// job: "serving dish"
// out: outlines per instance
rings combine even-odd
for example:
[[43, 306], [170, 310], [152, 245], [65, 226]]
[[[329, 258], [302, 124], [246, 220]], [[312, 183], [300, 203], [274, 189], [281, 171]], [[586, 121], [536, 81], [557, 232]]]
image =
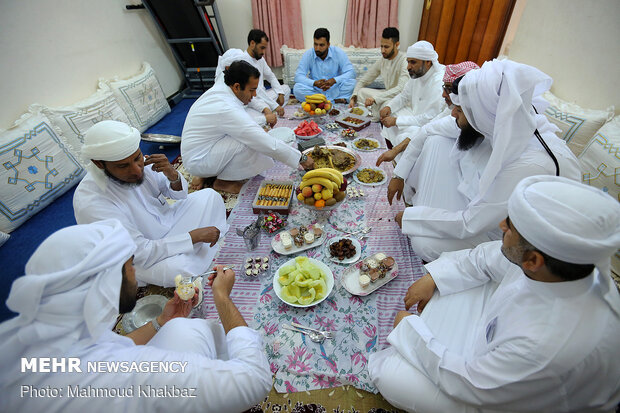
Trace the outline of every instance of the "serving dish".
[[[360, 242], [356, 238], [350, 237], [333, 237], [325, 244], [324, 251], [325, 256], [332, 261], [339, 264], [350, 264], [354, 263], [360, 259], [361, 255], [361, 250], [362, 248]], [[355, 248], [356, 252], [352, 257], [341, 260], [331, 255], [330, 248], [331, 245], [343, 239], [350, 240]]]
[[353, 295], [364, 296], [368, 295], [380, 288], [398, 276], [398, 265], [394, 260], [394, 264], [391, 270], [387, 271], [384, 277], [378, 279], [374, 282], [372, 282], [365, 288], [360, 285], [359, 279], [361, 267], [370, 259], [376, 259], [377, 255], [382, 253], [377, 253], [373, 255], [361, 261], [360, 261], [344, 270], [339, 281], [347, 291]]
[[286, 143], [290, 143], [295, 141], [295, 135], [294, 131], [290, 128], [286, 127], [278, 127], [269, 131], [268, 134]]
[[311, 243], [304, 243], [299, 247], [293, 242], [290, 249], [285, 249], [282, 243], [281, 237], [281, 233], [290, 231], [291, 228], [289, 228], [279, 232], [272, 238], [271, 243], [273, 250], [279, 254], [283, 255], [287, 255], [296, 254], [303, 251], [317, 247], [321, 245], [325, 242], [326, 238], [326, 234], [324, 232], [319, 238], [315, 238], [315, 241]]
[[[349, 148], [339, 146], [329, 145], [323, 145], [318, 148], [325, 148], [330, 150], [334, 150], [341, 151], [350, 155], [356, 160], [353, 166], [343, 171], [340, 171], [344, 176], [351, 173], [358, 169], [361, 164], [361, 156], [357, 153]], [[302, 152], [304, 155], [308, 155], [312, 157], [312, 151], [316, 148], [309, 148]]]
[[[380, 143], [377, 139], [366, 137], [368, 138], [361, 138], [361, 137], [354, 140], [353, 139], [352, 145], [356, 150], [364, 152], [370, 152], [378, 150], [380, 147]], [[358, 142], [368, 141], [372, 142], [376, 144], [376, 147], [372, 148], [364, 148], [358, 147]]]
[[[347, 111], [349, 114], [353, 114], [353, 115], [365, 117], [369, 115], [370, 112], [369, 111], [366, 107], [362, 106], [357, 106], [353, 108], [352, 108]], [[361, 110], [363, 112], [361, 113], [362, 114], [353, 112], [354, 108], [357, 111]]]
[[[380, 168], [372, 167], [365, 167], [356, 171], [354, 175], [353, 176], [354, 181], [355, 181], [361, 185], [370, 186], [379, 186], [384, 184], [387, 180], [387, 173], [381, 169]], [[379, 172], [383, 175], [383, 179], [381, 181], [377, 182], [373, 182], [369, 183], [361, 181], [358, 176], [359, 173], [366, 169], [368, 169], [374, 171]]]
[[123, 316], [122, 323], [123, 329], [125, 333], [129, 333], [141, 327], [160, 315], [164, 307], [168, 300], [169, 299], [161, 295], [148, 295], [138, 300], [133, 310]]
[[322, 262], [312, 258], [308, 258], [310, 262], [319, 268], [326, 276], [327, 294], [319, 300], [305, 305], [294, 303], [289, 303], [282, 298], [282, 287], [278, 280], [280, 269], [286, 265], [295, 265], [295, 259], [291, 259], [280, 266], [275, 272], [273, 279], [273, 289], [277, 297], [284, 303], [290, 306], [302, 308], [311, 307], [317, 305], [326, 299], [332, 292], [334, 285], [334, 277], [332, 272], [327, 265]]

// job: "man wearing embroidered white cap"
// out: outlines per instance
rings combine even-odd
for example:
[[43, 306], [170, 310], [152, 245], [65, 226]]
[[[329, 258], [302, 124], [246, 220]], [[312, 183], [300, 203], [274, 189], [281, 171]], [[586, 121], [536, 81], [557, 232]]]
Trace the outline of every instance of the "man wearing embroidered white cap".
[[380, 111], [380, 119], [383, 126], [382, 135], [391, 142], [393, 146], [398, 145], [403, 138], [402, 134], [406, 128], [411, 133], [411, 127], [419, 128], [430, 121], [444, 109], [445, 105], [441, 96], [442, 92], [442, 79], [445, 67], [438, 62], [438, 56], [431, 43], [424, 41], [418, 41], [407, 49], [406, 56], [408, 64], [407, 69], [411, 78], [400, 93], [389, 101]]
[[[139, 148], [140, 134], [138, 130], [121, 122], [109, 120], [97, 123], [86, 132], [81, 156], [87, 164], [88, 173], [76, 189], [73, 202], [77, 224], [83, 224], [111, 218], [119, 219], [132, 236], [138, 247], [135, 256], [136, 274], [139, 281], [168, 287], [173, 285], [176, 274], [199, 274], [209, 268], [218, 249], [217, 242], [228, 230], [224, 203], [220, 195], [212, 190], [202, 191], [187, 195], [187, 181], [170, 164], [165, 156], [160, 154], [144, 156]], [[172, 205], [167, 202], [166, 197], [177, 201]]]
[[406, 309], [416, 305], [422, 315], [412, 315], [405, 311], [397, 313], [394, 329], [388, 337], [391, 347], [369, 356], [369, 370], [375, 384], [387, 400], [398, 407], [417, 412], [471, 412], [524, 411], [541, 412], [612, 411], [620, 400], [620, 358], [616, 355], [620, 344], [620, 294], [610, 275], [610, 258], [620, 246], [620, 204], [602, 191], [565, 178], [546, 175], [529, 177], [518, 183], [508, 202], [508, 218], [500, 222], [504, 240], [484, 243], [474, 249], [446, 253], [426, 267], [428, 273], [410, 286], [405, 299]]
[[[494, 60], [483, 65], [481, 69], [470, 71], [455, 82], [456, 88], [450, 96], [455, 106], [451, 112], [461, 132], [457, 140], [439, 137], [433, 140], [415, 166], [411, 185], [416, 191], [409, 202], [413, 205], [397, 215], [396, 220], [411, 240], [413, 250], [425, 261], [436, 259], [442, 252], [474, 247], [483, 242], [500, 239], [502, 234], [495, 226], [506, 214], [507, 201], [516, 184], [525, 177], [542, 174], [559, 175], [580, 181], [580, 169], [578, 161], [564, 142], [555, 135], [556, 127], [549, 122], [545, 116], [536, 113], [532, 103], [539, 104], [540, 95], [550, 87], [552, 79], [534, 67], [507, 60]], [[397, 176], [404, 178], [406, 173], [397, 168]]]
[[[271, 374], [260, 334], [248, 327], [229, 296], [234, 283], [234, 272], [218, 266], [217, 273], [209, 282], [221, 322], [186, 318], [195, 302], [181, 300], [177, 295], [167, 302], [161, 314], [152, 321], [123, 337], [111, 331], [119, 313], [131, 311], [136, 303], [136, 283], [132, 261], [137, 249], [131, 237], [118, 220], [106, 220], [91, 224], [71, 226], [54, 233], [39, 246], [26, 265], [26, 275], [14, 281], [6, 305], [19, 316], [0, 324], [0, 411], [9, 412], [160, 411], [205, 412], [243, 411], [263, 399], [271, 387]], [[53, 362], [41, 368], [44, 357]]]

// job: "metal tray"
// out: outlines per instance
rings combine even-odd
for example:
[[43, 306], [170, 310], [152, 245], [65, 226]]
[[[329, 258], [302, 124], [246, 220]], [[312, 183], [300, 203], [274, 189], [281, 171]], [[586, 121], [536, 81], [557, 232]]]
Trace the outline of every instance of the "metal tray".
[[143, 133], [140, 138], [145, 141], [150, 142], [162, 144], [177, 144], [181, 142], [181, 136], [172, 135], [164, 134], [159, 134]]
[[[324, 147], [331, 150], [339, 150], [348, 154], [349, 154], [355, 158], [355, 162], [354, 166], [347, 170], [342, 172], [343, 176], [351, 173], [358, 169], [361, 164], [361, 156], [356, 152], [349, 148], [339, 146], [329, 145], [323, 145], [319, 147]], [[307, 155], [311, 153], [314, 148], [310, 148], [302, 152], [302, 154]]]

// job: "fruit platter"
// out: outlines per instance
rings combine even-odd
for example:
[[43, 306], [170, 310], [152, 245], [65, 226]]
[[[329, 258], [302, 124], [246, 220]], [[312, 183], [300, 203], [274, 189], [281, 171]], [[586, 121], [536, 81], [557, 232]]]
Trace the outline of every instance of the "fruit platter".
[[300, 185], [296, 188], [297, 198], [303, 205], [311, 209], [320, 210], [333, 210], [345, 199], [346, 193], [347, 181], [339, 171], [331, 168], [320, 168], [306, 172], [302, 178]]
[[304, 119], [294, 130], [295, 136], [300, 139], [311, 139], [317, 137], [323, 130], [312, 120], [308, 121]]
[[278, 268], [274, 276], [273, 283], [273, 289], [278, 298], [287, 304], [296, 307], [310, 307], [318, 304], [327, 298], [331, 292], [334, 286], [334, 280], [333, 273], [325, 263], [302, 255], [288, 261]]
[[332, 107], [331, 102], [327, 99], [325, 95], [318, 93], [319, 94], [308, 95], [305, 97], [305, 101], [301, 103], [301, 110], [311, 116], [320, 116], [325, 115], [329, 112]]

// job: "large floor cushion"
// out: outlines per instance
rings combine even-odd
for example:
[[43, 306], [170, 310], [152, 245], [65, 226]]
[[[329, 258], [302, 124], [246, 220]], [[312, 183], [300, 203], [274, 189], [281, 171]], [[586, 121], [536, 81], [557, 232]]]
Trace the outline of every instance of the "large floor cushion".
[[[375, 63], [378, 59], [383, 58], [379, 48], [374, 48], [370, 49], [350, 47], [336, 46], [341, 48], [346, 53], [355, 69], [357, 79]], [[284, 65], [282, 73], [283, 82], [289, 85], [292, 89], [295, 83], [294, 79], [296, 71], [302, 56], [308, 49], [293, 49], [284, 45], [280, 48], [283, 56]], [[375, 88], [385, 88], [383, 80], [380, 76], [368, 87]]]
[[563, 100], [557, 97], [550, 92], [546, 92], [543, 96], [550, 104], [544, 113], [550, 121], [560, 128], [561, 132], [557, 135], [567, 142], [568, 146], [576, 156], [579, 156], [592, 137], [603, 125], [606, 122], [612, 118], [614, 114], [614, 108], [611, 107], [606, 110], [599, 110], [585, 109], [575, 104]]
[[587, 144], [579, 157], [582, 167], [582, 179], [584, 183], [597, 187], [608, 193], [613, 197], [620, 202], [620, 117], [616, 117], [600, 128]]
[[170, 107], [167, 101], [162, 88], [151, 66], [146, 62], [144, 62], [140, 73], [126, 80], [120, 80], [116, 78], [111, 80], [99, 80], [99, 88], [104, 91], [111, 90], [133, 126], [143, 132], [158, 121], [170, 111]]
[[10, 130], [0, 131], [0, 230], [9, 233], [80, 181], [85, 173], [84, 169], [62, 141], [46, 116], [40, 113], [35, 115], [29, 113], [23, 116]]
[[61, 138], [67, 147], [75, 154], [79, 156], [83, 143], [84, 134], [90, 127], [99, 122], [105, 120], [114, 120], [130, 124], [129, 119], [119, 104], [111, 90], [106, 91], [99, 91], [86, 99], [69, 106], [54, 108], [36, 104], [30, 106], [30, 111], [34, 113], [41, 111], [47, 116], [54, 126], [61, 130]]

